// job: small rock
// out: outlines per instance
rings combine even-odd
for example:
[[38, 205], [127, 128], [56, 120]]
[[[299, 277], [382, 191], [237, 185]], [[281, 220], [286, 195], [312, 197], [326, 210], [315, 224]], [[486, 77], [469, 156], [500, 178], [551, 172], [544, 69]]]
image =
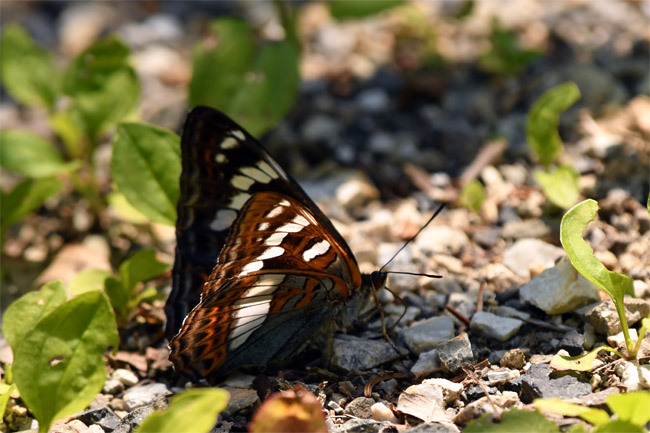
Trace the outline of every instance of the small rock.
[[418, 358], [418, 359], [411, 369], [411, 372], [415, 377], [417, 379], [428, 376], [434, 373], [442, 370], [440, 361], [437, 349], [433, 349], [429, 351], [421, 353]]
[[491, 395], [488, 400], [487, 396], [482, 397], [479, 399], [470, 403], [459, 411], [452, 421], [457, 424], [465, 424], [485, 413], [491, 414], [491, 416], [496, 416], [501, 414], [495, 413], [495, 406], [498, 408], [505, 409], [519, 403], [519, 398], [515, 392], [505, 391], [500, 395]]
[[448, 303], [461, 313], [467, 317], [472, 317], [476, 310], [476, 295], [472, 296], [472, 294], [464, 292], [455, 292], [450, 294], [448, 299]]
[[563, 337], [559, 343], [558, 347], [565, 350], [572, 356], [576, 356], [582, 353], [585, 340], [584, 335], [580, 333], [576, 330], [569, 330]]
[[445, 422], [435, 422], [427, 423], [427, 422], [419, 424], [416, 426], [403, 431], [402, 433], [460, 433], [460, 430], [450, 420]]
[[389, 104], [389, 100], [388, 96], [384, 90], [380, 88], [371, 88], [373, 89], [368, 89], [361, 92], [357, 95], [357, 102], [360, 108], [363, 110], [371, 112], [377, 112], [382, 111], [387, 109]]
[[118, 394], [124, 390], [125, 388], [124, 384], [121, 381], [113, 379], [108, 379], [104, 384], [102, 392], [105, 394], [109, 394], [114, 395]]
[[490, 385], [501, 385], [508, 382], [513, 379], [519, 377], [520, 375], [518, 370], [503, 370], [501, 371], [488, 371], [487, 375], [488, 381]]
[[469, 245], [470, 241], [465, 232], [461, 230], [439, 225], [431, 225], [422, 231], [415, 240], [416, 246], [420, 248], [424, 254], [430, 255], [436, 253], [440, 253], [458, 255], [462, 249]]
[[389, 344], [384, 341], [370, 340], [347, 335], [337, 335], [333, 340], [333, 357], [332, 361], [334, 365], [347, 371], [355, 369], [360, 370], [368, 370], [396, 356], [395, 352]]
[[586, 350], [591, 350], [591, 349], [594, 345], [596, 341], [595, 328], [589, 323], [585, 323], [584, 326], [584, 339], [583, 348]]
[[625, 361], [625, 362], [616, 366], [615, 371], [616, 373], [621, 379], [622, 384], [627, 388], [627, 392], [637, 391], [642, 388], [641, 383], [638, 367], [633, 363], [629, 361]]
[[379, 191], [366, 177], [359, 174], [348, 179], [336, 189], [336, 200], [347, 209], [355, 209], [360, 207], [370, 201], [379, 198]]
[[496, 387], [492, 386], [485, 386], [483, 387], [479, 385], [475, 385], [473, 386], [469, 386], [462, 394], [463, 399], [467, 401], [473, 401], [478, 399], [486, 395], [486, 390], [489, 395], [496, 395], [500, 392]]
[[379, 421], [385, 421], [397, 424], [399, 421], [398, 419], [389, 407], [385, 404], [381, 402], [377, 402], [371, 406], [372, 415], [372, 419]]
[[579, 381], [577, 378], [567, 375], [556, 378], [549, 377], [553, 371], [548, 364], [533, 364], [525, 374], [509, 382], [510, 384], [521, 389], [520, 395], [521, 401], [527, 404], [531, 403], [536, 398], [543, 398], [558, 397], [564, 399], [580, 397], [591, 393], [591, 384]]
[[105, 432], [100, 426], [95, 424], [96, 425], [92, 425], [88, 426], [88, 429], [89, 433], [105, 433]]
[[389, 398], [395, 394], [397, 390], [398, 383], [396, 379], [391, 379], [386, 381], [382, 381], [374, 388], [378, 391], [383, 391], [388, 398]]
[[481, 332], [486, 335], [501, 341], [505, 341], [513, 336], [520, 329], [524, 322], [520, 320], [506, 317], [500, 317], [488, 312], [482, 311], [478, 311], [472, 318], [470, 325], [470, 329]]
[[637, 370], [638, 370], [639, 375], [640, 383], [641, 386], [646, 389], [650, 389], [650, 365], [646, 364], [642, 365], [639, 365]]
[[563, 260], [554, 267], [546, 270], [520, 288], [520, 295], [523, 300], [541, 309], [551, 315], [571, 312], [583, 306], [600, 299], [598, 288], [576, 271], [568, 260]]
[[111, 432], [118, 427], [118, 426], [122, 421], [108, 406], [105, 405], [97, 407], [85, 411], [77, 415], [77, 419], [90, 426], [97, 425], [107, 432]]
[[[602, 334], [609, 335], [616, 334], [622, 330], [618, 316], [613, 301], [610, 300], [606, 301], [601, 301], [591, 304], [585, 306], [576, 311], [577, 314], [584, 318], [585, 321], [593, 326], [596, 331]], [[645, 300], [626, 297], [624, 300], [626, 318], [630, 327], [642, 318], [647, 317], [650, 310], [650, 303]]]
[[340, 425], [335, 425], [333, 431], [340, 433], [373, 433], [377, 432], [390, 431], [385, 429], [391, 429], [392, 424], [387, 422], [382, 422], [371, 419], [361, 419], [353, 418]]
[[544, 238], [550, 234], [550, 229], [541, 219], [531, 219], [529, 220], [511, 221], [504, 224], [502, 231], [502, 237], [514, 239], [535, 238]]
[[259, 397], [256, 391], [252, 389], [245, 389], [229, 387], [222, 388], [229, 392], [230, 396], [227, 408], [222, 412], [226, 416], [231, 416], [242, 410], [258, 405], [260, 401]]
[[67, 423], [68, 426], [72, 428], [75, 433], [89, 433], [89, 429], [87, 425], [81, 421], [77, 419], [75, 419]]
[[530, 268], [536, 269], [541, 266], [544, 268], [548, 268], [554, 265], [555, 261], [566, 254], [563, 249], [537, 239], [520, 239], [514, 243], [503, 252], [503, 264], [516, 274], [525, 278], [530, 278]]
[[490, 351], [490, 353], [488, 357], [488, 362], [492, 365], [498, 365], [506, 353], [508, 351], [504, 350], [492, 350], [494, 351]]
[[419, 354], [429, 351], [437, 346], [453, 337], [454, 333], [454, 326], [452, 318], [444, 315], [443, 317], [436, 317], [415, 323], [408, 328], [403, 329], [399, 333], [400, 338], [404, 341], [412, 353]]
[[514, 318], [519, 319], [524, 321], [528, 320], [531, 316], [529, 313], [507, 306], [498, 305], [491, 308], [490, 311], [497, 316]]
[[474, 363], [474, 358], [470, 342], [466, 335], [454, 338], [438, 346], [438, 354], [443, 371], [453, 373], [459, 370], [463, 363]]
[[359, 397], [354, 399], [347, 405], [345, 409], [345, 413], [360, 418], [367, 419], [373, 417], [372, 407], [376, 402], [371, 398], [363, 397]]
[[463, 390], [463, 385], [460, 383], [453, 382], [446, 379], [438, 378], [433, 378], [431, 379], [426, 379], [421, 383], [428, 385], [432, 385], [437, 387], [441, 389], [443, 393], [443, 397], [444, 401], [447, 405], [451, 404], [457, 400]]
[[171, 393], [164, 383], [153, 383], [151, 384], [134, 387], [125, 392], [123, 397], [128, 411], [132, 411], [135, 408], [151, 404], [161, 397], [171, 395]]
[[304, 121], [302, 128], [302, 134], [305, 139], [310, 142], [330, 142], [337, 138], [339, 133], [340, 123], [328, 116], [322, 115], [315, 115]]
[[112, 375], [112, 379], [117, 380], [124, 384], [126, 387], [130, 387], [136, 385], [139, 380], [137, 376], [131, 371], [126, 369], [116, 369]]
[[[626, 347], [625, 337], [622, 331], [614, 335], [607, 336], [607, 341], [609, 345], [615, 348], [621, 349]], [[634, 345], [638, 340], [638, 334], [636, 328], [631, 328], [627, 331], [629, 332], [629, 337]]]
[[525, 366], [526, 362], [525, 355], [521, 349], [515, 348], [507, 351], [501, 359], [499, 363], [501, 367], [513, 369], [521, 369]]
[[152, 404], [136, 408], [125, 416], [122, 420], [121, 424], [117, 426], [113, 433], [130, 433], [140, 425], [141, 425], [145, 418], [155, 411], [166, 409], [168, 405], [165, 398], [160, 398]]

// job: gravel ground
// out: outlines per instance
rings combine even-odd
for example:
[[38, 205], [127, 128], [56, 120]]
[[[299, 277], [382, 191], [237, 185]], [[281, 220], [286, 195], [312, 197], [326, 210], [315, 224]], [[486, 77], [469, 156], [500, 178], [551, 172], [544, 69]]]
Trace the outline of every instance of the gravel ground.
[[[466, 20], [453, 19], [457, 3], [417, 3], [413, 6], [434, 31], [435, 61], [425, 61], [423, 42], [409, 34], [414, 24], [402, 14], [388, 14], [357, 21], [336, 22], [322, 4], [306, 3], [299, 28], [304, 45], [299, 98], [288, 117], [260, 140], [318, 203], [348, 241], [364, 273], [376, 270], [425, 222], [439, 202], [448, 202], [446, 210], [391, 263], [389, 270], [438, 273], [441, 279], [391, 274], [387, 285], [405, 301], [406, 313], [393, 332], [393, 341], [406, 356], [398, 357], [381, 336], [381, 323], [376, 312], [345, 336], [333, 339], [334, 363], [326, 370], [312, 348], [281, 369], [235, 374], [223, 384], [232, 397], [214, 432], [243, 431], [264, 396], [299, 383], [319, 397], [328, 415], [330, 431], [457, 431], [480, 414], [500, 408], [527, 407], [536, 397], [559, 397], [598, 407], [610, 393], [650, 388], [650, 338], [638, 366], [606, 355], [602, 366], [586, 375], [555, 375], [547, 363], [561, 348], [574, 355], [596, 346], [619, 332], [610, 302], [570, 266], [558, 241], [561, 210], [549, 204], [531, 174], [537, 166], [526, 142], [525, 123], [528, 110], [543, 91], [566, 81], [576, 82], [583, 98], [561, 117], [560, 131], [565, 147], [562, 160], [579, 170], [581, 195], [599, 200], [599, 219], [583, 234], [607, 268], [633, 277], [635, 297], [626, 304], [631, 325], [650, 313], [650, 218], [645, 207], [650, 185], [650, 58], [648, 2], [596, 1], [539, 2], [535, 1], [479, 2]], [[116, 30], [134, 50], [133, 60], [142, 82], [141, 119], [178, 131], [187, 110], [186, 89], [191, 73], [191, 46], [201, 39], [211, 18], [223, 14], [242, 16], [272, 37], [280, 28], [270, 3], [185, 2], [2, 2], [2, 25], [17, 21], [61, 59], [69, 59], [95, 37]], [[74, 196], [61, 196], [11, 230], [3, 252], [3, 306], [35, 284], [58, 278], [68, 281], [82, 269], [115, 267], [129, 252], [154, 242], [171, 263], [175, 241], [173, 230], [157, 225], [146, 231], [120, 219], [111, 210], [108, 232], [99, 232], [85, 203]], [[55, 431], [129, 432], [151, 411], [165, 407], [169, 396], [187, 386], [172, 370], [161, 331], [162, 303], [143, 308], [123, 333], [119, 354], [106, 356], [109, 373], [104, 389], [85, 412], [53, 427]], [[477, 59], [488, 48], [491, 16], [517, 33], [524, 47], [546, 53], [513, 76], [491, 74], [480, 68]], [[0, 111], [1, 126], [48, 133], [46, 113], [18, 108], [3, 90]], [[475, 177], [485, 185], [487, 196], [479, 215], [457, 204], [460, 187]], [[19, 400], [11, 399], [3, 427], [13, 431], [34, 428], [34, 422]], [[390, 324], [405, 310], [390, 292], [378, 293]], [[109, 138], [98, 153], [98, 167], [104, 170], [108, 190]], [[1, 344], [0, 363], [11, 361], [11, 352]], [[3, 170], [3, 188], [16, 180]], [[577, 420], [554, 420], [566, 428]], [[168, 278], [159, 284], [161, 290], [170, 290]]]

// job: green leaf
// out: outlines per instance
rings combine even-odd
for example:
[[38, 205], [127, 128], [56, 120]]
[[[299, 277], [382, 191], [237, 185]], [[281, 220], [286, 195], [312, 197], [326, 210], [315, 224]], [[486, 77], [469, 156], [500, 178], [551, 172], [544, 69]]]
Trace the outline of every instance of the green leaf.
[[638, 426], [643, 426], [650, 421], [650, 392], [646, 391], [636, 391], [638, 392], [614, 394], [608, 397], [606, 403], [613, 413], [618, 415], [619, 420], [626, 421]]
[[553, 203], [559, 207], [566, 209], [574, 205], [579, 197], [579, 173], [572, 167], [567, 165], [563, 165], [550, 172], [538, 171], [534, 171], [534, 178], [541, 186], [546, 197]]
[[105, 285], [104, 289], [117, 315], [118, 320], [118, 324], [122, 324], [129, 312], [128, 308], [129, 298], [129, 294], [123, 284], [114, 277], [110, 277], [105, 280]]
[[491, 49], [480, 56], [479, 63], [481, 69], [494, 74], [515, 75], [519, 74], [526, 65], [540, 56], [539, 52], [535, 50], [528, 50], [520, 48], [518, 40], [518, 35], [515, 31], [508, 29], [501, 25], [498, 19], [494, 18], [491, 24], [491, 32], [490, 37]]
[[172, 397], [169, 406], [165, 411], [151, 413], [137, 429], [135, 433], [161, 433], [170, 432], [207, 433], [215, 426], [219, 413], [226, 408], [229, 396], [225, 390], [213, 388], [198, 388], [182, 392]]
[[110, 207], [114, 210], [118, 217], [129, 222], [136, 224], [141, 224], [148, 223], [149, 219], [132, 205], [128, 201], [124, 195], [118, 191], [113, 191], [107, 195], [107, 201]]
[[532, 404], [539, 410], [551, 412], [567, 416], [576, 417], [580, 417], [593, 425], [598, 426], [609, 422], [609, 416], [607, 412], [600, 409], [596, 409], [566, 402], [559, 398], [547, 398], [543, 399], [535, 399]]
[[179, 179], [181, 171], [180, 140], [176, 134], [164, 129], [148, 125], [132, 123], [124, 123], [119, 126], [113, 141], [113, 152], [111, 164], [111, 170], [115, 183], [133, 207], [154, 221], [169, 225], [174, 225], [176, 218], [176, 206], [179, 195]]
[[39, 431], [47, 432], [53, 420], [78, 412], [87, 406], [102, 388], [106, 377], [103, 355], [106, 348], [111, 345], [117, 348], [119, 341], [114, 314], [104, 294], [98, 291], [85, 293], [61, 305], [41, 320], [27, 333], [15, 354], [14, 377], [22, 398], [39, 422]]
[[66, 301], [66, 296], [63, 284], [59, 281], [53, 281], [42, 286], [40, 290], [27, 293], [9, 305], [4, 314], [2, 322], [2, 332], [15, 354], [20, 344], [25, 338], [27, 334], [40, 320]]
[[0, 50], [2, 54], [0, 58], [0, 73], [3, 85], [15, 100], [27, 105], [41, 105], [52, 110], [59, 91], [59, 77], [52, 56], [45, 50], [37, 45], [26, 31], [16, 24], [9, 24], [3, 32], [0, 44]]
[[264, 45], [251, 69], [243, 78], [242, 84], [227, 106], [226, 111], [241, 124], [245, 125], [247, 130], [253, 135], [258, 136], [275, 126], [288, 112], [292, 106], [298, 91], [299, 80], [298, 63], [298, 53], [293, 44], [286, 41]]
[[531, 426], [534, 426], [534, 431], [538, 433], [559, 433], [559, 429], [557, 425], [547, 419], [540, 413], [536, 411], [532, 411], [516, 409], [512, 409], [503, 413], [503, 420], [499, 423], [493, 423], [489, 414], [484, 414], [476, 420], [471, 421], [463, 431], [467, 433], [477, 433], [481, 432], [490, 433], [518, 433], [527, 431], [531, 431]]
[[249, 27], [241, 21], [230, 19], [219, 19], [212, 24], [213, 39], [194, 50], [194, 70], [190, 88], [190, 105], [206, 105], [216, 107], [227, 113], [254, 135], [259, 135], [278, 123], [286, 114], [291, 107], [296, 97], [299, 83], [298, 62], [298, 52], [294, 44], [288, 41], [265, 44], [260, 50], [256, 50], [255, 40]]
[[647, 433], [647, 430], [641, 426], [635, 425], [627, 421], [619, 420], [615, 420], [603, 425], [598, 427], [593, 430], [592, 433]]
[[2, 219], [0, 226], [0, 236], [13, 224], [17, 222], [32, 211], [40, 206], [45, 200], [61, 191], [62, 185], [58, 179], [54, 178], [44, 179], [27, 179], [23, 181], [7, 194], [2, 192], [0, 212]]
[[607, 349], [602, 346], [582, 355], [572, 356], [566, 356], [558, 354], [554, 355], [550, 363], [550, 367], [556, 370], [562, 371], [566, 370], [581, 371], [590, 371], [593, 367], [593, 363], [600, 351]]
[[595, 200], [588, 199], [572, 207], [562, 218], [560, 229], [560, 240], [572, 264], [583, 276], [606, 292], [614, 301], [617, 306], [622, 308], [624, 295], [632, 284], [632, 278], [609, 270], [593, 255], [593, 250], [582, 237], [582, 233], [590, 222], [594, 220], [599, 206]]
[[64, 144], [68, 157], [78, 159], [82, 157], [84, 149], [84, 141], [83, 121], [79, 117], [78, 113], [72, 108], [67, 110], [58, 111], [50, 116], [49, 123], [52, 129]]
[[228, 18], [224, 18], [213, 21], [211, 25], [212, 38], [196, 47], [193, 52], [193, 73], [189, 87], [189, 100], [191, 106], [204, 105], [216, 107], [225, 110], [231, 98], [241, 87], [246, 73], [253, 62], [255, 50], [255, 39], [252, 31], [246, 23], [242, 21]]
[[128, 292], [132, 292], [137, 283], [149, 280], [168, 270], [171, 267], [166, 263], [158, 261], [154, 250], [148, 249], [138, 251], [120, 265], [119, 273], [122, 283]]
[[51, 142], [38, 135], [27, 131], [13, 130], [5, 130], [0, 133], [0, 142], [3, 144], [0, 147], [0, 164], [6, 169], [23, 175], [29, 177], [38, 178], [49, 177], [58, 173], [75, 168], [78, 164], [74, 162], [65, 162], [58, 151]]
[[366, 17], [394, 7], [400, 5], [404, 4], [404, 0], [330, 0], [328, 3], [331, 15], [337, 19], [354, 19]]
[[546, 167], [557, 159], [562, 151], [562, 142], [558, 132], [559, 116], [564, 111], [576, 102], [580, 97], [580, 92], [576, 84], [572, 82], [568, 82], [551, 89], [544, 93], [535, 103], [529, 112], [527, 120], [526, 131], [527, 139], [532, 149], [538, 157], [543, 165]]
[[110, 126], [123, 119], [129, 112], [135, 108], [140, 96], [140, 86], [135, 71], [129, 63], [130, 48], [114, 36], [110, 36], [94, 43], [76, 57], [65, 72], [63, 86], [64, 92], [72, 97], [74, 101], [74, 110], [82, 119], [89, 137], [94, 141]]
[[6, 409], [7, 404], [11, 395], [16, 389], [16, 384], [7, 385], [9, 384], [0, 383], [0, 420], [3, 420]]
[[460, 202], [462, 205], [478, 214], [480, 211], [486, 196], [485, 189], [480, 181], [476, 179], [472, 179], [471, 181], [467, 182], [460, 192]]
[[103, 291], [105, 286], [105, 280], [110, 277], [112, 277], [112, 272], [104, 269], [87, 269], [76, 275], [70, 283], [68, 287], [68, 293], [72, 296], [74, 296], [91, 291]]

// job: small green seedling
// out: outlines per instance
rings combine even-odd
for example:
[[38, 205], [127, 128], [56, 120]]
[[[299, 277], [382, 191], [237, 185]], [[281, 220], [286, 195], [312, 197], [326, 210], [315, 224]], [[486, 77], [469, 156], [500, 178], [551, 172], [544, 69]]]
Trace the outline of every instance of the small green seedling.
[[210, 388], [198, 388], [182, 392], [172, 397], [169, 406], [165, 411], [151, 413], [137, 429], [135, 433], [156, 433], [173, 432], [206, 433], [212, 430], [216, 423], [219, 414], [226, 408], [229, 398], [228, 392], [222, 389]]
[[81, 272], [71, 281], [68, 291], [72, 296], [92, 290], [103, 290], [109, 298], [117, 317], [117, 322], [120, 327], [125, 324], [132, 312], [143, 302], [150, 301], [159, 295], [154, 287], [148, 286], [138, 291], [139, 285], [161, 274], [169, 269], [169, 264], [158, 261], [153, 250], [146, 249], [138, 251], [120, 265], [119, 273], [116, 277], [112, 272], [106, 270], [92, 269]]
[[491, 49], [483, 54], [479, 59], [479, 66], [484, 70], [490, 73], [501, 75], [518, 75], [524, 67], [539, 57], [541, 53], [535, 50], [530, 50], [521, 48], [517, 39], [517, 32], [506, 28], [500, 23], [498, 19], [494, 18], [491, 24], [491, 30], [490, 39]]
[[110, 345], [117, 351], [119, 342], [114, 313], [106, 296], [98, 291], [87, 292], [67, 301], [63, 285], [57, 281], [44, 285], [40, 291], [28, 293], [11, 304], [4, 315], [2, 330], [14, 353], [13, 377], [21, 397], [39, 422], [39, 432], [47, 432], [52, 422], [57, 419], [80, 411], [88, 405], [103, 386], [106, 376], [106, 371], [103, 354]]
[[562, 142], [558, 132], [559, 116], [580, 98], [580, 91], [574, 82], [568, 82], [547, 91], [535, 102], [528, 115], [526, 130], [527, 139], [531, 148], [544, 167], [544, 171], [534, 171], [534, 177], [541, 186], [547, 198], [556, 205], [564, 209], [571, 207], [577, 200], [579, 196], [579, 174], [573, 167], [566, 165], [560, 165], [553, 169], [551, 165], [556, 162], [561, 155], [563, 150]]
[[189, 88], [189, 101], [191, 106], [206, 105], [218, 108], [242, 124], [254, 135], [259, 136], [274, 126], [286, 115], [293, 104], [297, 95], [299, 82], [299, 72], [298, 68], [299, 54], [297, 42], [287, 39], [277, 42], [258, 45], [253, 30], [243, 21], [223, 17], [211, 23], [212, 39], [196, 47], [193, 53], [193, 72]]
[[461, 190], [459, 200], [462, 205], [478, 214], [480, 211], [486, 196], [485, 188], [481, 182], [477, 179], [473, 179], [466, 183]]
[[566, 416], [581, 418], [595, 427], [594, 432], [644, 432], [646, 423], [650, 420], [650, 413], [648, 409], [650, 405], [650, 393], [645, 390], [631, 393], [623, 393], [611, 395], [606, 399], [606, 403], [611, 412], [615, 415], [615, 419], [610, 419], [608, 412], [602, 409], [592, 408], [566, 402], [558, 398], [536, 399], [533, 403], [537, 409]]
[[[3, 130], [0, 136], [0, 164], [4, 169], [28, 178], [10, 191], [2, 193], [10, 199], [11, 206], [2, 206], [2, 232], [61, 190], [60, 179], [68, 180], [87, 201], [95, 214], [99, 214], [106, 205], [95, 175], [94, 154], [105, 133], [135, 109], [140, 95], [140, 86], [133, 68], [129, 63], [130, 49], [118, 39], [110, 36], [95, 42], [82, 52], [62, 71], [58, 69], [51, 55], [36, 44], [26, 31], [18, 25], [9, 25], [3, 31], [0, 40], [3, 54], [0, 59], [2, 84], [16, 101], [26, 105], [44, 108], [48, 112], [50, 125], [57, 138], [57, 143], [28, 131]], [[68, 104], [56, 103], [65, 97]], [[21, 207], [15, 203], [28, 203]]]
[[[590, 222], [594, 220], [599, 206], [596, 201], [589, 199], [574, 206], [566, 213], [562, 219], [560, 228], [561, 242], [574, 268], [583, 276], [608, 294], [612, 299], [618, 314], [626, 344], [626, 353], [624, 354], [611, 347], [604, 346], [600, 348], [617, 354], [626, 359], [635, 359], [641, 344], [645, 332], [648, 327], [649, 320], [645, 318], [636, 344], [630, 339], [628, 323], [625, 316], [624, 301], [624, 295], [630, 292], [632, 287], [632, 278], [609, 270], [594, 256], [592, 248], [583, 240], [582, 233]], [[587, 356], [595, 358], [594, 351], [582, 356], [583, 360], [582, 365]]]
[[500, 421], [495, 423], [490, 414], [485, 413], [475, 420], [471, 421], [463, 431], [467, 433], [515, 433], [531, 431], [533, 427], [535, 432], [546, 433], [559, 433], [559, 428], [555, 423], [547, 419], [544, 415], [537, 411], [517, 409], [511, 409], [503, 413]]

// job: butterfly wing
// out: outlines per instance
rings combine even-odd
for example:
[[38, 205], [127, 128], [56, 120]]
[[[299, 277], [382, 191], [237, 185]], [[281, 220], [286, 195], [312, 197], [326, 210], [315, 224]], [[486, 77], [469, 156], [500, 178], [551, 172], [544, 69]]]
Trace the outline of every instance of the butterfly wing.
[[167, 319], [166, 334], [169, 340], [178, 332], [185, 317], [199, 301], [201, 288], [217, 263], [217, 258], [225, 243], [232, 224], [238, 217], [243, 206], [253, 194], [261, 192], [275, 192], [293, 199], [302, 204], [335, 239], [346, 254], [353, 257], [349, 248], [330, 222], [301, 188], [273, 159], [255, 139], [229, 118], [215, 109], [197, 106], [188, 116], [183, 131], [181, 142], [182, 170], [176, 229], [177, 243], [173, 272], [172, 290], [165, 307]]
[[326, 325], [328, 319], [338, 317], [338, 312], [352, 297], [362, 303], [369, 294], [361, 290], [361, 276], [352, 256], [347, 253], [340, 239], [331, 232], [325, 230], [311, 210], [295, 199], [276, 192], [261, 192], [252, 195], [240, 210], [240, 214], [234, 223], [209, 280], [203, 285], [201, 301], [187, 317], [180, 332], [170, 341], [171, 353], [170, 358], [179, 372], [184, 373], [191, 371], [206, 376], [224, 372], [243, 365], [261, 365], [273, 360], [285, 358], [299, 349], [310, 336]]

